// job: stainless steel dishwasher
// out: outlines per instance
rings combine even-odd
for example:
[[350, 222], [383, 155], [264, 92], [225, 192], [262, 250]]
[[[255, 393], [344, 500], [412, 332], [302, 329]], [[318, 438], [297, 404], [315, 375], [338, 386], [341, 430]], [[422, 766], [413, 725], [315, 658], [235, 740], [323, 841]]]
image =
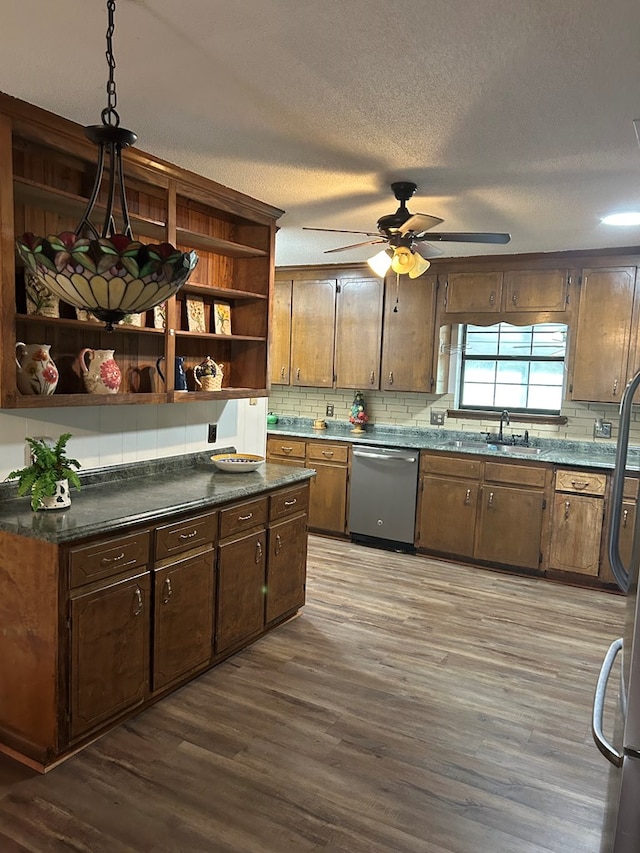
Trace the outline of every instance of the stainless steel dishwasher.
[[419, 451], [381, 447], [370, 447], [354, 446], [352, 453], [349, 513], [349, 529], [352, 540], [383, 547], [389, 547], [413, 551], [419, 463]]

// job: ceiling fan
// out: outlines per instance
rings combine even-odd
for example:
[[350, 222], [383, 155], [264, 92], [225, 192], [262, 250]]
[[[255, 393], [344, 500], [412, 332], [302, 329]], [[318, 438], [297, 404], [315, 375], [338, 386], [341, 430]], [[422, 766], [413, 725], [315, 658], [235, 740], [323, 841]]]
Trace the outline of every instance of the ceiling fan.
[[[430, 263], [423, 254], [435, 254], [439, 251], [429, 244], [433, 242], [467, 242], [497, 244], [507, 244], [511, 239], [509, 233], [481, 232], [430, 232], [432, 228], [444, 221], [440, 218], [422, 213], [413, 214], [406, 208], [406, 203], [416, 192], [417, 186], [414, 182], [400, 181], [391, 184], [391, 189], [400, 204], [395, 213], [383, 216], [377, 222], [377, 232], [356, 231], [322, 228], [304, 228], [304, 230], [325, 231], [356, 234], [376, 238], [325, 251], [331, 253], [350, 250], [363, 246], [387, 243], [389, 246], [369, 259], [368, 263], [378, 275], [384, 276], [390, 267], [398, 274], [407, 273], [410, 278], [416, 278], [428, 269]], [[419, 247], [422, 254], [417, 251]]]

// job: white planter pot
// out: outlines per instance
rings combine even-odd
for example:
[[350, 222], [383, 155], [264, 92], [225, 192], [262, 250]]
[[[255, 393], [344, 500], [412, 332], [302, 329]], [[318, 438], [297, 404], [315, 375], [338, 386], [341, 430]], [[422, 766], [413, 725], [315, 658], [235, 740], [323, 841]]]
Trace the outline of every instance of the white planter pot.
[[71, 500], [69, 486], [67, 479], [57, 481], [54, 495], [41, 498], [39, 508], [49, 510], [65, 508], [71, 505]]

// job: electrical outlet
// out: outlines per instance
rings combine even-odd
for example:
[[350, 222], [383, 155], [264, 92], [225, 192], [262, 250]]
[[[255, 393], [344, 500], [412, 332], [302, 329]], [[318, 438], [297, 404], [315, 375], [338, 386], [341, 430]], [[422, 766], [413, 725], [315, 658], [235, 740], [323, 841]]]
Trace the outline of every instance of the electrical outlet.
[[334, 405], [331, 404], [327, 404], [326, 409], [326, 416], [329, 417], [333, 417], [334, 415]]
[[610, 439], [612, 436], [612, 423], [598, 419], [594, 423], [594, 430], [593, 432], [594, 438], [605, 438]]
[[444, 425], [445, 419], [445, 412], [437, 410], [430, 410], [430, 425]]
[[207, 439], [208, 443], [214, 443], [217, 438], [217, 424], [208, 424], [208, 434]]

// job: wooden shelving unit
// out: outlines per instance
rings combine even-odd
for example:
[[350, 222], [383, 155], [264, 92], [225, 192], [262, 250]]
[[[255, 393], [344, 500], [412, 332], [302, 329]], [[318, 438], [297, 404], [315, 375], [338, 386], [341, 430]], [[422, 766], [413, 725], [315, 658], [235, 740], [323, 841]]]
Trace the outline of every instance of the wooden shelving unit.
[[[75, 228], [87, 202], [95, 171], [96, 148], [86, 140], [81, 126], [21, 101], [0, 94], [0, 181], [4, 189], [0, 202], [0, 331], [3, 347], [0, 357], [0, 407], [25, 409], [69, 406], [183, 403], [212, 399], [234, 399], [267, 395], [269, 387], [267, 372], [276, 222], [282, 211], [135, 149], [124, 152], [125, 179], [133, 237], [152, 242], [169, 242], [185, 250], [195, 249], [200, 259], [191, 280], [167, 303], [165, 328], [157, 328], [153, 310], [143, 315], [141, 325], [120, 325], [109, 334], [100, 323], [78, 319], [75, 309], [60, 302], [59, 317], [46, 317], [27, 313], [23, 270], [15, 252], [15, 235], [28, 231], [45, 235]], [[48, 396], [22, 395], [17, 391], [14, 342], [47, 343], [61, 376], [55, 394]], [[84, 348], [113, 349], [123, 377], [118, 395], [92, 395], [85, 392], [76, 356]], [[196, 391], [192, 369], [208, 356], [223, 365], [224, 379], [220, 392]], [[218, 334], [215, 325], [215, 302], [226, 302], [231, 312], [231, 334]], [[189, 391], [175, 391], [172, 365], [176, 356], [183, 356]], [[187, 308], [188, 299], [201, 301], [205, 330], [190, 329]], [[167, 382], [162, 380], [157, 368], [160, 362]]]

